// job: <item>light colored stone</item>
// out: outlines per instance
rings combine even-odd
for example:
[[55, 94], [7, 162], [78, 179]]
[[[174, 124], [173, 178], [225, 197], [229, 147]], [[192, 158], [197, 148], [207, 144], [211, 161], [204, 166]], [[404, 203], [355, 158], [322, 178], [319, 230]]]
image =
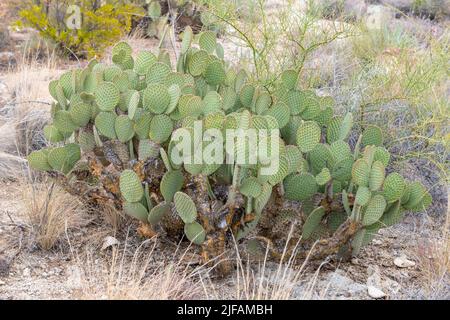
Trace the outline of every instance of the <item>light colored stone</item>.
[[397, 267], [402, 268], [406, 268], [413, 267], [415, 266], [415, 262], [410, 260], [406, 258], [407, 257], [403, 255], [394, 259], [394, 263]]
[[379, 299], [387, 296], [386, 295], [383, 291], [382, 291], [376, 287], [372, 286], [367, 286], [367, 288], [369, 296], [375, 299]]
[[104, 238], [102, 248], [100, 249], [104, 250], [112, 246], [120, 244], [120, 242], [115, 238], [111, 236], [108, 236]]

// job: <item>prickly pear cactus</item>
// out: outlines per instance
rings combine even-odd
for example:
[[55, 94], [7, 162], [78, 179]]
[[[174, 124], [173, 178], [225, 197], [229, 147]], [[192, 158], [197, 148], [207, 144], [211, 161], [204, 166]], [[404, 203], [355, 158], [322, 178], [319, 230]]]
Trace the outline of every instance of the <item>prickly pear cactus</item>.
[[[167, 55], [143, 51], [133, 55], [133, 50], [126, 42], [120, 42], [113, 48], [112, 65], [93, 60], [85, 68], [69, 71], [49, 84], [50, 93], [55, 100], [51, 110], [53, 122], [44, 128], [45, 136], [54, 146], [31, 153], [27, 159], [33, 169], [53, 172], [69, 190], [97, 203], [111, 203], [139, 221], [144, 226], [169, 237], [184, 238], [200, 247], [205, 260], [216, 258], [227, 250], [233, 241], [256, 236], [268, 245], [274, 258], [279, 257], [275, 243], [287, 235], [286, 225], [294, 223], [296, 227], [293, 236], [303, 243], [302, 248], [306, 248], [318, 239], [322, 239], [315, 247], [315, 257], [335, 254], [343, 247], [350, 247], [356, 255], [362, 246], [370, 242], [379, 229], [398, 223], [406, 211], [421, 211], [431, 204], [431, 196], [420, 183], [406, 181], [397, 173], [385, 174], [391, 156], [383, 146], [381, 130], [375, 126], [365, 128], [356, 145], [352, 147], [347, 141], [353, 126], [352, 115], [333, 115], [333, 98], [318, 96], [314, 91], [300, 89], [297, 71], [285, 70], [271, 89], [252, 82], [246, 71], [229, 69], [223, 58], [223, 49], [211, 30], [194, 37], [189, 27], [184, 31], [179, 58], [172, 63]], [[231, 268], [224, 261], [217, 268], [225, 274]], [[180, 145], [180, 137], [189, 141]], [[214, 161], [205, 161], [206, 155]], [[199, 154], [201, 162], [194, 160]], [[230, 132], [236, 134], [228, 138]]]

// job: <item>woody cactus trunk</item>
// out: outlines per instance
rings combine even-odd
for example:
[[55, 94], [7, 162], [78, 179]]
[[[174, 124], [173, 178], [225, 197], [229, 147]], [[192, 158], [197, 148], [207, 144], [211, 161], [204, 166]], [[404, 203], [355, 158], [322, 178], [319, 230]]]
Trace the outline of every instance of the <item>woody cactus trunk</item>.
[[[28, 158], [31, 168], [50, 172], [70, 191], [96, 203], [110, 203], [141, 222], [140, 233], [145, 236], [161, 235], [176, 239], [184, 238], [199, 247], [206, 262], [221, 256], [237, 241], [246, 244], [250, 253], [268, 245], [271, 258], [280, 259], [279, 244], [285, 242], [290, 225], [294, 228], [287, 248], [299, 259], [304, 258], [314, 242], [316, 247], [309, 257], [316, 258], [347, 252], [357, 255], [363, 245], [368, 244], [379, 229], [398, 223], [406, 211], [420, 211], [431, 204], [431, 196], [419, 182], [408, 182], [398, 173], [385, 174], [391, 156], [383, 146], [382, 131], [376, 126], [367, 126], [352, 149], [347, 141], [353, 125], [352, 114], [334, 115], [334, 100], [330, 97], [318, 96], [313, 90], [300, 90], [298, 73], [294, 70], [285, 70], [270, 90], [252, 83], [244, 70], [237, 71], [227, 67], [222, 46], [216, 42], [215, 32], [207, 31], [195, 36], [189, 26], [184, 32], [179, 56], [174, 71], [168, 53], [162, 50], [158, 55], [144, 50], [133, 56], [131, 47], [125, 42], [118, 43], [113, 49], [112, 66], [92, 60], [86, 68], [69, 71], [49, 84], [50, 93], [55, 100], [51, 112], [53, 123], [44, 127], [45, 136], [54, 146], [31, 153]], [[209, 150], [213, 144], [224, 148], [215, 163], [189, 162], [191, 156]], [[270, 141], [267, 153], [258, 153], [254, 162], [237, 160], [251, 158], [254, 152], [249, 128], [258, 131], [257, 143]], [[230, 130], [239, 130], [245, 134], [232, 138], [233, 147], [217, 137]], [[189, 138], [190, 154], [178, 145], [180, 133]], [[224, 260], [216, 268], [223, 274], [229, 273], [232, 266]], [[196, 126], [201, 128], [202, 140], [195, 137]], [[174, 160], [173, 154], [178, 154], [181, 161]], [[275, 170], [266, 170], [275, 162]]]

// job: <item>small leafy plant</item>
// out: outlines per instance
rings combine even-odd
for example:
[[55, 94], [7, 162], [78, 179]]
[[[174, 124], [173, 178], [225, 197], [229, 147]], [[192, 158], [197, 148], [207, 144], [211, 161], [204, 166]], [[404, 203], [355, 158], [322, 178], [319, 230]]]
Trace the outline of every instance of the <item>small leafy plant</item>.
[[[126, 2], [110, 0], [101, 5], [97, 1], [87, 0], [80, 1], [76, 3], [79, 13], [69, 9], [69, 4], [65, 1], [57, 0], [53, 0], [45, 2], [29, 0], [22, 4], [23, 9], [19, 13], [20, 18], [15, 24], [18, 28], [30, 27], [38, 31], [40, 35], [44, 38], [54, 42], [62, 52], [67, 53], [74, 54], [79, 57], [83, 57], [91, 58], [95, 56], [101, 56], [106, 48], [118, 41], [131, 30], [133, 21], [143, 16], [145, 12], [141, 6]], [[67, 25], [67, 21], [74, 14], [80, 14], [80, 24], [74, 28]]]
[[[50, 93], [55, 100], [51, 111], [53, 122], [44, 128], [45, 137], [56, 146], [32, 152], [28, 157], [29, 165], [35, 169], [52, 172], [68, 190], [93, 202], [112, 204], [141, 222], [140, 233], [149, 237], [159, 233], [178, 240], [183, 236], [200, 247], [207, 262], [224, 254], [235, 239], [240, 242], [253, 238], [247, 245], [251, 251], [260, 239], [269, 247], [272, 258], [281, 258], [276, 244], [286, 240], [289, 226], [294, 225], [293, 239], [287, 244], [290, 251], [301, 248], [296, 257], [304, 258], [315, 241], [320, 239], [310, 257], [317, 258], [349, 252], [356, 256], [362, 247], [370, 242], [379, 229], [399, 223], [406, 211], [422, 211], [431, 204], [431, 196], [419, 182], [408, 182], [398, 173], [385, 174], [391, 156], [383, 146], [382, 131], [376, 126], [366, 126], [355, 145], [348, 142], [353, 126], [352, 114], [334, 115], [334, 102], [331, 97], [319, 96], [312, 90], [300, 90], [298, 71], [285, 70], [271, 88], [253, 84], [244, 70], [235, 70], [227, 67], [222, 46], [217, 42], [215, 32], [205, 31], [195, 37], [188, 26], [184, 33], [179, 56], [174, 69], [166, 50], [157, 54], [142, 50], [135, 57], [128, 43], [120, 42], [113, 49], [112, 66], [92, 60], [86, 68], [71, 70], [49, 84]], [[240, 158], [249, 159], [253, 154], [250, 136], [235, 137], [232, 149], [224, 140], [219, 142], [207, 133], [250, 129], [259, 131], [258, 141], [277, 141], [276, 148], [270, 148], [262, 157], [259, 153], [255, 162], [238, 162]], [[217, 163], [191, 163], [189, 156], [208, 150], [214, 142], [224, 147]], [[187, 132], [193, 152], [186, 154], [180, 149], [176, 138], [181, 131]], [[218, 270], [224, 273], [230, 272], [231, 265], [225, 261], [218, 264]], [[196, 122], [201, 124], [204, 139], [195, 138]], [[274, 172], [264, 171], [272, 160], [279, 164]], [[182, 161], [173, 161], [174, 150], [181, 154]]]

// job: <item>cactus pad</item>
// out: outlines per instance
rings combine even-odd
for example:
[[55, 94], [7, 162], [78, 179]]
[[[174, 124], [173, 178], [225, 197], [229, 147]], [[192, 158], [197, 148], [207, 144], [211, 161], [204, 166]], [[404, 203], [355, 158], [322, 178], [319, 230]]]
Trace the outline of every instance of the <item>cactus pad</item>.
[[182, 192], [176, 192], [174, 196], [174, 200], [176, 211], [177, 209], [178, 214], [185, 224], [189, 224], [194, 222], [196, 220], [197, 216], [197, 210], [195, 204], [191, 198], [186, 194]]
[[142, 198], [144, 194], [144, 190], [142, 186], [141, 182], [138, 176], [134, 171], [128, 169], [123, 171], [120, 177], [120, 190], [122, 194], [126, 201], [131, 202], [139, 202]]

